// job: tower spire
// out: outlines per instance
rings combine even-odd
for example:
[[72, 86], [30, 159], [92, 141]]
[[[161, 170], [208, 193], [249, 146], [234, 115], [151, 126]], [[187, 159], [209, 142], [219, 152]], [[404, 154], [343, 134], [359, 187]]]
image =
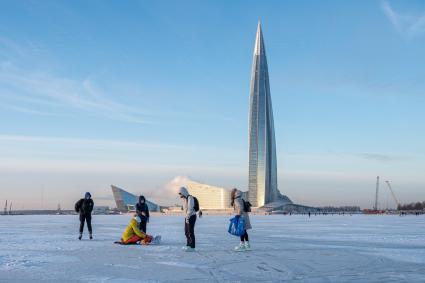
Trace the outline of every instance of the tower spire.
[[259, 20], [258, 22], [256, 36], [254, 51], [254, 55], [265, 55], [265, 50], [263, 36], [262, 32], [261, 23]]

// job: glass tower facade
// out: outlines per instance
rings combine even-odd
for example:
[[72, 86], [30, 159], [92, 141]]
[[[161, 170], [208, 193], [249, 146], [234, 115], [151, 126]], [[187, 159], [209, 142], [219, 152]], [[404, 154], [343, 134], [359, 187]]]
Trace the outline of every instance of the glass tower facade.
[[260, 22], [257, 29], [253, 60], [250, 90], [249, 132], [249, 181], [248, 185], [249, 191], [248, 195], [250, 203], [254, 206], [261, 207], [268, 203], [279, 200], [280, 196], [277, 185], [277, 173], [276, 152], [274, 126], [272, 105], [269, 82], [268, 68], [262, 31]]

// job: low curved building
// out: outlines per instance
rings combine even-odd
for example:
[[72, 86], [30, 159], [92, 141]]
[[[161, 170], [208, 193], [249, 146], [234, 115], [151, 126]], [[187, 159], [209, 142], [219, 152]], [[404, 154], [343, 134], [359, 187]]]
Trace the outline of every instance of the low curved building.
[[[117, 206], [117, 209], [121, 212], [130, 212], [135, 211], [135, 206], [138, 201], [139, 197], [113, 185], [111, 185], [113, 196]], [[146, 204], [147, 204], [150, 211], [159, 211], [159, 206], [156, 204], [147, 200], [146, 199]]]
[[225, 188], [217, 187], [209, 185], [196, 182], [190, 180], [185, 184], [190, 194], [194, 196], [198, 199], [199, 203], [201, 209], [207, 210], [209, 209], [214, 210], [227, 209], [231, 208], [231, 190]]

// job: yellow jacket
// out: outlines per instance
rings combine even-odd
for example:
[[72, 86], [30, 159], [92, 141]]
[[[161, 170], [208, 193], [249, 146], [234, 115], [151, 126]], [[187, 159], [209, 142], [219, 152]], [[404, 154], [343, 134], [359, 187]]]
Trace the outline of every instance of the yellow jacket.
[[124, 231], [122, 235], [122, 241], [126, 241], [135, 235], [136, 235], [143, 239], [146, 237], [146, 234], [139, 230], [137, 221], [134, 219], [132, 219]]

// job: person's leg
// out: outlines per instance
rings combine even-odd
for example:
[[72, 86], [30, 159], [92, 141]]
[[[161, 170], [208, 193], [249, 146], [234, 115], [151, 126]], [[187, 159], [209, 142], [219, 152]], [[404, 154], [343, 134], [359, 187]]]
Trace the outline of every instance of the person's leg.
[[194, 215], [189, 218], [189, 243], [191, 248], [195, 248], [195, 236], [194, 229], [196, 221], [196, 215]]
[[240, 236], [240, 241], [243, 242], [244, 242], [244, 238], [245, 234], [244, 234]]
[[80, 214], [79, 217], [80, 221], [80, 225], [79, 230], [80, 235], [83, 233], [84, 227], [85, 218], [83, 214]]
[[140, 226], [140, 230], [143, 231], [146, 235], [146, 231], [147, 221], [141, 221]]
[[189, 238], [190, 240], [189, 233], [189, 225], [190, 224], [186, 223], [186, 219], [185, 221], [185, 233], [186, 239], [187, 241], [186, 246], [190, 246], [190, 245]]
[[244, 241], [248, 242], [249, 240], [247, 231], [245, 229], [244, 237]]
[[125, 244], [134, 244], [143, 239], [139, 237], [140, 236], [135, 235], [133, 236], [126, 241], [122, 241], [124, 245]]
[[85, 219], [86, 217], [86, 219], [88, 230], [90, 235], [92, 235], [92, 230], [91, 219], [91, 215], [86, 215]]
[[246, 250], [250, 250], [250, 245], [247, 231], [245, 229], [244, 238], [244, 245]]

